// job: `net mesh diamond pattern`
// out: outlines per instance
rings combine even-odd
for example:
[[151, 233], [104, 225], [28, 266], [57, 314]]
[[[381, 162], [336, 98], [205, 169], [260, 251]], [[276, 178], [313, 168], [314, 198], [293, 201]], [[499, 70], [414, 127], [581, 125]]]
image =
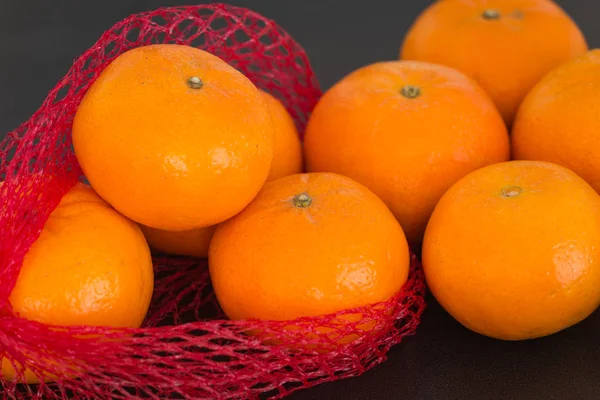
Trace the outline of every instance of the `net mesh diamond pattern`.
[[[93, 327], [55, 327], [21, 319], [13, 313], [8, 299], [17, 278], [24, 256], [64, 194], [79, 180], [84, 179], [72, 149], [70, 130], [74, 114], [86, 90], [107, 64], [120, 54], [134, 47], [157, 43], [174, 43], [191, 45], [213, 53], [241, 71], [260, 88], [270, 92], [283, 102], [302, 132], [308, 116], [321, 94], [318, 83], [303, 49], [277, 24], [250, 10], [220, 4], [164, 8], [131, 16], [115, 25], [75, 62], [66, 75], [50, 93], [38, 111], [19, 128], [8, 134], [0, 146], [0, 200], [4, 206], [0, 209], [0, 358], [4, 366], [11, 364], [22, 374], [25, 367], [50, 383], [24, 385], [0, 378], [2, 398], [87, 399], [151, 398], [200, 399], [282, 398], [294, 391], [330, 381], [356, 376], [384, 361], [389, 348], [415, 332], [425, 305], [423, 297], [426, 286], [417, 259], [413, 257], [409, 279], [400, 292], [387, 302], [333, 314], [288, 321], [228, 321], [223, 315], [211, 289], [206, 260], [154, 255], [156, 282], [152, 305], [142, 329], [127, 330]], [[358, 320], [344, 316], [361, 314]]]

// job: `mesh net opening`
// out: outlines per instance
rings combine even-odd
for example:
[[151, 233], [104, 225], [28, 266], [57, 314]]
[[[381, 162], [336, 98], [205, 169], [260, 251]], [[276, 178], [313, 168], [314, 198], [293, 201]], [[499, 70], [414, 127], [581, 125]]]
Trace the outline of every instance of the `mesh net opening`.
[[[415, 332], [424, 308], [424, 277], [417, 258], [413, 255], [409, 279], [400, 292], [387, 302], [331, 314], [283, 322], [269, 321], [230, 321], [225, 319], [212, 292], [206, 260], [154, 255], [155, 291], [150, 311], [141, 329], [124, 330], [96, 327], [53, 327], [15, 317], [8, 300], [25, 254], [39, 235], [49, 215], [66, 192], [78, 181], [84, 179], [73, 152], [70, 131], [75, 112], [86, 90], [108, 63], [121, 53], [135, 47], [157, 43], [174, 43], [191, 45], [213, 53], [241, 71], [259, 87], [275, 95], [286, 107], [302, 133], [309, 113], [322, 93], [304, 50], [277, 24], [250, 10], [220, 4], [164, 8], [131, 16], [113, 26], [88, 50], [78, 58], [31, 118], [7, 136], [0, 145], [0, 200], [4, 206], [0, 211], [0, 358], [3, 363], [12, 363], [22, 375], [24, 366], [40, 377], [52, 377], [55, 382], [26, 385], [0, 378], [1, 391], [6, 398], [81, 399], [124, 399], [134, 397], [154, 399], [243, 398], [281, 398], [295, 391], [326, 382], [359, 375], [384, 361], [389, 348]], [[350, 322], [346, 316], [361, 314], [360, 322]], [[365, 325], [372, 327], [367, 335], [363, 329]], [[261, 335], [246, 335], [256, 329]]]

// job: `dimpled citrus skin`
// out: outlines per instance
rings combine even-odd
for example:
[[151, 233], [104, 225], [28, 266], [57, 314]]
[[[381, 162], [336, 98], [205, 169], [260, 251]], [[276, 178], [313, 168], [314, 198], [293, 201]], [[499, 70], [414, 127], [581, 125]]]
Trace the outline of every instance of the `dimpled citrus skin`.
[[[162, 44], [136, 48], [122, 54], [109, 64], [87, 92], [78, 109], [73, 126], [73, 141], [76, 155], [91, 185], [102, 197], [119, 211], [135, 221], [151, 227], [175, 231], [193, 229], [218, 223], [236, 214], [256, 195], [267, 178], [273, 154], [273, 128], [269, 111], [257, 88], [239, 72], [211, 54], [189, 46]], [[197, 77], [202, 83], [200, 88], [192, 88], [187, 80]]]
[[[304, 144], [306, 164], [308, 172], [334, 172], [353, 178], [373, 191], [385, 202], [400, 222], [411, 246], [418, 247], [430, 214], [442, 194], [455, 182], [469, 172], [485, 165], [509, 159], [509, 139], [507, 130], [498, 112], [485, 92], [462, 73], [446, 67], [420, 62], [393, 61], [377, 63], [360, 69], [345, 77], [323, 95], [308, 121]], [[403, 96], [402, 90], [411, 86], [421, 90], [415, 98]]]
[[563, 64], [552, 71], [528, 94], [519, 111], [512, 132], [513, 155], [515, 159], [525, 159], [542, 160], [557, 163], [571, 169], [588, 182], [598, 193], [600, 190], [600, 109], [600, 50], [592, 50], [586, 54]]
[[[274, 128], [274, 151], [273, 158], [267, 181], [302, 172], [303, 165], [301, 143], [293, 120], [281, 102], [272, 95], [264, 91], [260, 91], [271, 114]], [[184, 231], [168, 231], [148, 227], [141, 225], [142, 229], [150, 246], [155, 249], [167, 253], [205, 258], [208, 256], [208, 248], [213, 234], [217, 225]]]
[[587, 44], [583, 34], [569, 16], [554, 1], [544, 0], [445, 0], [435, 2], [420, 15], [409, 30], [404, 40], [400, 54], [401, 59], [427, 61], [446, 65], [458, 69], [476, 80], [490, 95], [498, 107], [506, 122], [510, 126], [521, 101], [530, 89], [551, 69], [563, 62], [586, 52]]
[[[147, 312], [153, 292], [154, 278], [152, 262], [148, 246], [137, 224], [118, 213], [106, 203], [87, 185], [77, 184], [64, 197], [48, 219], [39, 237], [33, 244], [25, 257], [15, 286], [9, 298], [13, 311], [19, 317], [50, 325], [72, 326], [77, 325], [135, 328], [141, 326]], [[7, 361], [3, 359], [2, 372], [7, 379], [13, 379], [14, 370]], [[31, 371], [25, 370], [25, 377], [30, 383], [37, 380]]]
[[485, 335], [506, 340], [521, 340], [545, 336], [569, 327], [590, 315], [600, 305], [600, 197], [590, 186], [573, 172], [556, 164], [532, 161], [514, 161], [489, 166], [474, 172], [456, 183], [441, 199], [430, 220], [424, 239], [422, 258], [429, 289], [444, 308], [467, 328]]
[[[298, 317], [319, 315], [387, 300], [398, 291], [407, 279], [410, 258], [407, 243], [401, 228], [383, 202], [365, 187], [346, 177], [326, 173], [322, 174], [298, 174], [278, 179], [267, 183], [256, 198], [238, 215], [218, 226], [209, 249], [209, 268], [216, 295], [227, 316], [234, 320], [254, 318], [266, 320], [290, 320]], [[294, 197], [304, 193], [312, 198], [312, 203], [305, 208], [294, 206]]]

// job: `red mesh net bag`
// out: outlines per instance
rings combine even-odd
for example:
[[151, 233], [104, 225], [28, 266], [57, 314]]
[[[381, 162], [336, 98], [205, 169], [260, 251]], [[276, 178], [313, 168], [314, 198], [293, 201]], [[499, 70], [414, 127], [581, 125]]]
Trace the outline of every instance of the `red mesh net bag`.
[[[119, 54], [134, 47], [154, 43], [175, 43], [193, 45], [215, 54], [243, 72], [259, 87], [272, 93], [284, 103], [302, 131], [308, 115], [320, 95], [318, 84], [303, 49], [275, 23], [249, 10], [219, 4], [161, 9], [131, 16], [110, 29], [75, 62], [67, 74], [50, 93], [40, 109], [23, 125], [7, 135], [0, 148], [1, 209], [0, 214], [0, 358], [3, 364], [12, 363], [21, 373], [23, 365], [40, 377], [52, 376], [51, 382], [25, 385], [1, 378], [3, 398], [175, 398], [187, 399], [216, 398], [282, 397], [294, 391], [321, 383], [358, 375], [384, 361], [390, 348], [415, 331], [424, 308], [424, 278], [414, 256], [408, 283], [393, 298], [384, 303], [338, 313], [285, 322], [261, 321], [230, 321], [224, 318], [212, 293], [206, 261], [155, 255], [155, 292], [150, 310], [142, 329], [123, 330], [95, 327], [53, 327], [19, 318], [13, 314], [9, 300], [25, 255], [63, 195], [79, 180], [84, 179], [72, 149], [70, 129], [75, 111], [86, 90], [106, 65]], [[373, 327], [366, 335], [357, 324], [346, 321], [344, 315], [361, 313], [360, 323]], [[261, 338], [245, 334], [252, 328], [278, 340], [265, 343]], [[299, 335], [297, 330], [286, 329], [290, 324], [312, 334]], [[356, 339], [342, 346], [340, 339], [348, 337]]]

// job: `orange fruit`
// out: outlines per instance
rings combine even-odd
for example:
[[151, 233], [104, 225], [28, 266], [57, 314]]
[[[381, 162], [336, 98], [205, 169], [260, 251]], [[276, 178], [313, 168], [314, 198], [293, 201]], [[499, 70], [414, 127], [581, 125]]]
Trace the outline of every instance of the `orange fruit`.
[[194, 229], [183, 231], [168, 231], [140, 225], [141, 228], [150, 247], [158, 251], [170, 254], [203, 258], [208, 257], [208, 250], [211, 239], [217, 225], [212, 225], [208, 227]]
[[[272, 116], [274, 131], [274, 153], [267, 181], [273, 180], [285, 176], [300, 173], [303, 167], [301, 143], [293, 119], [279, 100], [267, 92], [260, 91]], [[208, 254], [208, 247], [216, 225], [184, 231], [169, 231], [147, 227], [142, 225], [142, 229], [150, 246], [159, 251], [174, 254], [206, 258]]]
[[444, 0], [435, 2], [420, 15], [409, 30], [404, 40], [400, 54], [400, 59], [425, 61], [442, 64], [458, 69], [473, 78], [489, 93], [509, 126], [522, 100], [529, 90], [550, 70], [565, 61], [586, 52], [587, 44], [583, 34], [569, 16], [555, 2], [548, 0]]
[[458, 179], [479, 167], [509, 159], [509, 137], [501, 117], [486, 93], [474, 82], [458, 71], [442, 66], [418, 62], [394, 61], [373, 64], [355, 71], [336, 84], [320, 99], [309, 120], [304, 141], [306, 164], [309, 172], [334, 172], [353, 178], [370, 189], [385, 202], [400, 222], [410, 243], [416, 247], [420, 242], [429, 216], [440, 197]]
[[[135, 328], [141, 325], [146, 315], [153, 292], [153, 267], [149, 249], [142, 233], [136, 224], [118, 213], [106, 203], [87, 185], [78, 184], [62, 198], [60, 203], [51, 214], [38, 238], [25, 256], [17, 281], [9, 299], [15, 314], [19, 317], [49, 325], [70, 326], [106, 326], [120, 328]], [[15, 370], [7, 359], [2, 359], [2, 374], [6, 380], [15, 379]], [[32, 371], [25, 369], [25, 380], [30, 383], [38, 381]]]
[[513, 158], [549, 161], [568, 167], [587, 181], [596, 191], [600, 192], [600, 121], [598, 117], [600, 110], [600, 50], [594, 50], [582, 56], [563, 64], [552, 71], [528, 94], [519, 111], [512, 132]]
[[556, 164], [532, 161], [511, 161], [482, 168], [461, 179], [442, 197], [429, 222], [423, 244], [423, 264], [429, 289], [441, 305], [464, 326], [478, 333], [503, 340], [519, 340], [535, 338], [551, 334], [576, 324], [591, 314], [600, 305], [600, 196], [582, 179], [570, 170]]
[[162, 44], [141, 47], [125, 52], [111, 62], [87, 91], [75, 115], [72, 134], [75, 153], [90, 184], [105, 200], [126, 216], [137, 222], [154, 228], [177, 231], [206, 227], [220, 222], [234, 215], [244, 208], [258, 192], [267, 178], [273, 154], [273, 128], [269, 111], [259, 91], [244, 75], [215, 56], [201, 50], [184, 45]]
[[317, 173], [293, 175], [268, 182], [254, 200], [239, 214], [218, 226], [209, 248], [209, 268], [216, 296], [226, 315], [232, 320], [249, 319], [286, 321], [305, 316], [316, 316], [385, 301], [398, 292], [407, 279], [410, 259], [408, 246], [401, 227], [383, 202], [369, 190], [351, 179], [336, 174]]
[[298, 133], [293, 119], [281, 102], [275, 97], [267, 92], [261, 91], [266, 104], [272, 116], [274, 131], [274, 149], [272, 162], [267, 181], [294, 174], [301, 173], [303, 168], [302, 149]]

